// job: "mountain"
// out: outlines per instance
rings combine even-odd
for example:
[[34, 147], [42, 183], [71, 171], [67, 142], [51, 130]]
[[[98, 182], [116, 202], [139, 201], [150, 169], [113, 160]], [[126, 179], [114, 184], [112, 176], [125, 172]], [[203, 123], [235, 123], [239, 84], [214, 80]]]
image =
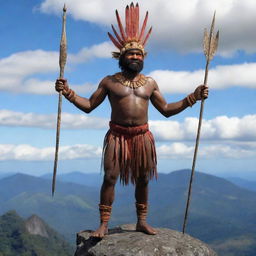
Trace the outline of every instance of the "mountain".
[[98, 207], [97, 207], [99, 192], [97, 189], [87, 187], [72, 183], [68, 183], [56, 182], [56, 191], [53, 198], [51, 194], [51, 181], [44, 179], [23, 174], [17, 174], [0, 180], [0, 215], [8, 211], [14, 209], [23, 217], [28, 217], [34, 213], [43, 219], [67, 238], [74, 241], [76, 232], [86, 227], [93, 230], [97, 224]]
[[230, 181], [236, 185], [241, 187], [247, 189], [254, 191], [256, 191], [256, 181], [251, 181], [244, 179], [236, 177], [229, 177], [231, 178], [226, 178]]
[[[195, 174], [186, 232], [206, 242], [216, 248], [220, 256], [250, 256], [255, 255], [256, 233], [256, 192], [250, 191], [237, 186], [226, 180], [212, 175], [196, 172]], [[59, 181], [56, 185], [56, 195], [51, 198], [51, 180], [18, 174], [0, 180], [0, 211], [6, 211], [12, 209], [16, 209], [18, 213], [25, 217], [35, 213], [46, 221], [67, 238], [74, 241], [75, 233], [83, 229], [95, 229], [98, 224], [98, 214], [99, 188]], [[155, 226], [181, 230], [183, 222], [186, 201], [190, 170], [181, 170], [165, 174], [159, 174], [158, 180], [150, 182], [149, 193], [149, 222]], [[118, 183], [116, 187], [115, 199], [110, 226], [126, 223], [134, 223], [136, 219], [134, 200], [134, 186], [123, 187]]]
[[23, 256], [46, 256], [71, 256], [73, 249], [57, 232], [52, 229], [41, 219], [35, 215], [31, 216], [28, 220], [24, 220], [14, 211], [10, 211], [0, 217], [0, 256], [17, 256], [15, 255]]
[[[70, 182], [74, 183], [91, 187], [100, 187], [102, 183], [103, 177], [104, 176], [100, 174], [102, 173], [88, 173], [74, 172], [70, 172], [72, 173], [61, 174], [57, 176], [57, 180], [64, 182]], [[52, 177], [52, 174], [48, 174], [50, 173], [42, 175], [41, 178], [50, 179], [51, 181]]]

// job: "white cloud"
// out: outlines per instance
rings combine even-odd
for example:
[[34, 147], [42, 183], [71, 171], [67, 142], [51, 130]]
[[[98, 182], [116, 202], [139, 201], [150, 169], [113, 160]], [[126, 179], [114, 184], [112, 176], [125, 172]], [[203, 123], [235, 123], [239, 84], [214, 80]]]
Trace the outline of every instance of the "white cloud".
[[[55, 147], [38, 148], [28, 145], [24, 144], [20, 145], [4, 144], [0, 144], [0, 161], [9, 160], [35, 161], [48, 161], [54, 159]], [[91, 158], [100, 157], [102, 152], [102, 148], [90, 145], [81, 145], [77, 145], [69, 146], [63, 146], [59, 148], [59, 160], [67, 160], [83, 158]]]
[[[54, 81], [44, 80], [44, 81], [34, 78], [37, 74], [58, 72], [58, 52], [46, 52], [41, 50], [16, 53], [4, 59], [0, 59], [0, 74], [1, 78], [0, 83], [0, 90], [18, 93], [26, 93], [46, 95], [55, 94], [54, 85]], [[209, 85], [210, 89], [224, 89], [229, 87], [240, 86], [250, 88], [256, 88], [256, 79], [254, 74], [256, 69], [256, 63], [245, 63], [233, 65], [217, 66], [209, 71]], [[149, 73], [148, 76], [154, 77], [160, 88], [161, 92], [166, 93], [189, 93], [194, 90], [196, 86], [202, 83], [204, 76], [204, 70], [188, 71], [156, 70]], [[102, 44], [94, 46], [90, 48], [81, 50], [78, 54], [70, 56], [70, 65], [81, 63], [93, 57], [107, 57], [110, 53], [111, 46], [107, 43], [102, 43]], [[96, 85], [86, 83], [82, 85], [69, 85], [79, 94], [93, 92], [97, 87]], [[105, 47], [110, 47], [105, 53]], [[90, 49], [94, 49], [91, 53]]]
[[[0, 125], [9, 126], [37, 127], [39, 128], [54, 129], [56, 128], [56, 114], [44, 114], [28, 113], [16, 112], [8, 110], [0, 110]], [[76, 114], [62, 113], [61, 128], [64, 129], [99, 129], [106, 128], [108, 123], [107, 119], [99, 118], [91, 116], [84, 114]]]
[[[202, 126], [201, 137], [202, 140], [229, 140], [248, 141], [256, 140], [256, 115], [246, 115], [240, 118], [236, 117], [219, 116], [210, 120], [203, 120]], [[190, 141], [195, 139], [197, 130], [198, 120], [197, 118], [188, 117], [182, 122], [167, 120], [168, 121], [152, 120], [149, 121], [150, 129], [154, 135], [157, 141], [167, 141], [171, 140], [176, 141]], [[5, 126], [12, 126], [35, 127], [49, 129], [56, 129], [56, 114], [43, 114], [18, 112], [7, 110], [0, 110], [0, 125]], [[84, 114], [72, 114], [63, 112], [61, 124], [62, 129], [107, 129], [108, 125], [108, 119], [95, 117]]]
[[[240, 142], [242, 143], [234, 143], [206, 145], [204, 144], [200, 145], [200, 149], [198, 152], [199, 157], [206, 159], [242, 159], [246, 160], [248, 158], [252, 158], [252, 159], [256, 157], [256, 142], [249, 143]], [[178, 159], [186, 158], [187, 159], [192, 159], [194, 151], [194, 146], [189, 146], [183, 143], [171, 143], [173, 144], [159, 146], [157, 149], [158, 156], [161, 158]]]
[[[54, 94], [54, 81], [41, 81], [32, 77], [38, 74], [58, 73], [59, 69], [58, 58], [60, 57], [58, 52], [38, 50], [18, 52], [0, 60], [0, 90], [17, 93], [47, 94]], [[68, 67], [77, 64], [85, 62], [92, 58], [110, 58], [113, 47], [109, 42], [103, 42], [103, 43], [86, 48], [81, 49], [77, 54], [68, 54]], [[79, 92], [84, 92], [91, 91], [93, 85], [88, 84], [73, 87]]]
[[[38, 148], [30, 145], [24, 144], [19, 145], [7, 144], [0, 144], [0, 161], [10, 160], [31, 161], [53, 161], [54, 157], [55, 147]], [[201, 145], [199, 152], [199, 156], [209, 159], [223, 158], [234, 159], [239, 159], [256, 158], [256, 142], [249, 144], [249, 147], [247, 143], [227, 144]], [[65, 146], [59, 147], [59, 160], [71, 160], [85, 158], [100, 158], [102, 153], [102, 149], [103, 148], [91, 145], [86, 145], [77, 144], [77, 145]], [[156, 148], [157, 154], [159, 158], [180, 159], [192, 159], [194, 147], [183, 143], [173, 143], [168, 145], [162, 145]]]
[[[178, 1], [172, 0], [158, 0], [152, 1], [140, 0], [139, 2], [141, 9], [141, 15], [143, 18], [147, 9], [150, 15], [148, 24], [153, 26], [153, 31], [151, 43], [153, 45], [167, 49], [171, 48], [183, 52], [202, 51], [201, 46], [202, 42], [203, 30], [205, 27], [209, 27], [215, 9], [217, 13], [216, 22], [216, 28], [220, 30], [220, 53], [227, 56], [238, 50], [244, 50], [248, 52], [255, 52], [256, 33], [253, 33], [256, 20], [255, 11], [256, 13], [256, 2], [253, 0], [245, 0], [241, 1], [237, 0], [182, 0]], [[39, 9], [43, 12], [48, 13], [54, 13], [60, 16], [64, 2], [67, 4], [68, 12], [76, 19], [84, 20], [106, 26], [110, 29], [110, 23], [116, 24], [114, 12], [116, 8], [124, 18], [124, 7], [131, 2], [116, 0], [109, 1], [99, 0], [82, 1], [78, 0], [45, 0], [41, 5]]]
[[[235, 117], [219, 116], [211, 120], [203, 120], [202, 124], [201, 135], [201, 140], [242, 140], [246, 141], [251, 140], [256, 140], [256, 115], [246, 115], [241, 118]], [[187, 117], [183, 122], [171, 121], [151, 121], [149, 122], [151, 130], [155, 136], [158, 141], [175, 140], [194, 140], [196, 137], [197, 128], [198, 124], [198, 118]]]
[[[250, 88], [256, 88], [256, 79], [254, 74], [256, 69], [256, 63], [245, 63], [241, 64], [220, 66], [217, 66], [209, 71], [209, 85], [210, 89], [224, 89], [230, 87], [238, 86]], [[204, 70], [188, 71], [182, 71], [160, 70], [155, 70], [147, 75], [154, 78], [158, 84], [160, 89], [164, 93], [189, 93], [194, 90], [196, 86], [203, 83], [204, 75]]]

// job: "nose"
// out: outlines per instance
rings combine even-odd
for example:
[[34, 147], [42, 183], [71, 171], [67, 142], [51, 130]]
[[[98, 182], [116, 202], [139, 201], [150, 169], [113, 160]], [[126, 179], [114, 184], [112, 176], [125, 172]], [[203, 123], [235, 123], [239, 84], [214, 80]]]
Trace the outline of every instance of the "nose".
[[139, 54], [135, 53], [133, 54], [132, 55], [133, 60], [134, 59], [137, 59], [141, 56]]

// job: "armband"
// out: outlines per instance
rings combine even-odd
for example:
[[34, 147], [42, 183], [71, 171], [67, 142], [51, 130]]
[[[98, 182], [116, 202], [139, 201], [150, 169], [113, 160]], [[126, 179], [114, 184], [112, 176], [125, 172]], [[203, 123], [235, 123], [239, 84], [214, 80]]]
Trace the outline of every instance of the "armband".
[[71, 89], [69, 88], [68, 92], [64, 95], [66, 99], [70, 101], [72, 103], [74, 103], [76, 97], [76, 93]]
[[194, 93], [190, 93], [192, 94], [189, 94], [186, 98], [189, 105], [191, 107], [195, 104], [197, 100], [196, 99]]

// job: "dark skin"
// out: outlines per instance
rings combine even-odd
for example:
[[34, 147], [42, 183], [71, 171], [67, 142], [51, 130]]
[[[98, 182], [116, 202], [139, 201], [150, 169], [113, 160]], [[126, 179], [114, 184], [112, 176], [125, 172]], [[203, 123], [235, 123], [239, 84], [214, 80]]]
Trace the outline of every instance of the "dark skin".
[[[177, 102], [171, 103], [167, 103], [161, 93], [155, 81], [151, 78], [147, 77], [147, 82], [144, 86], [134, 89], [124, 86], [112, 76], [106, 76], [100, 83], [96, 91], [92, 94], [90, 98], [86, 98], [76, 95], [74, 102], [73, 100], [74, 105], [84, 112], [89, 113], [103, 102], [107, 95], [111, 105], [111, 121], [122, 126], [137, 126], [142, 125], [148, 122], [148, 106], [150, 101], [158, 111], [166, 117], [178, 114], [189, 106], [187, 99], [185, 98]], [[111, 206], [114, 200], [115, 185], [119, 176], [120, 170], [118, 164], [115, 165], [109, 153], [113, 150], [114, 144], [108, 147], [110, 151], [106, 150], [105, 154], [104, 169], [105, 173], [100, 195], [100, 204], [104, 205]], [[147, 204], [148, 200], [148, 177], [146, 174], [146, 170], [141, 170], [141, 174], [138, 178], [135, 187], [135, 198], [137, 203], [142, 204]], [[156, 230], [149, 225], [146, 221], [138, 221], [135, 229], [152, 235], [156, 234]], [[141, 50], [133, 49], [125, 52], [125, 58], [136, 61], [137, 60], [144, 60]], [[196, 99], [200, 100], [208, 97], [208, 86], [202, 85], [197, 87], [194, 93]], [[92, 236], [101, 238], [108, 233], [108, 223], [103, 222], [96, 231], [92, 233]], [[58, 79], [56, 82], [56, 91], [62, 91], [64, 96], [68, 88], [67, 81], [63, 79]], [[123, 76], [131, 81], [135, 81], [139, 79], [139, 73], [123, 70]]]

